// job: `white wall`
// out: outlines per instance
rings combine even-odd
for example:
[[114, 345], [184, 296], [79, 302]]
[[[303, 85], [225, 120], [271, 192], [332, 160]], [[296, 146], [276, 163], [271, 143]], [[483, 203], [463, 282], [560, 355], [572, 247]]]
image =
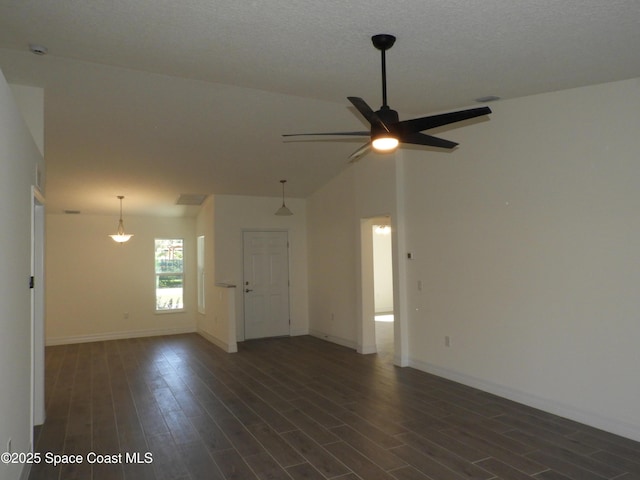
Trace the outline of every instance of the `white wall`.
[[197, 236], [204, 236], [205, 240], [205, 312], [197, 312], [197, 332], [222, 349], [231, 353], [237, 351], [235, 305], [236, 288], [218, 286], [215, 282], [215, 267], [216, 263], [215, 252], [215, 198], [212, 194], [204, 202], [197, 217], [196, 224], [196, 230]]
[[[491, 118], [441, 129], [437, 134], [462, 144], [453, 153], [404, 148], [388, 163], [396, 163], [396, 214], [390, 209], [398, 231], [394, 232], [397, 284], [395, 300], [402, 305], [407, 324], [400, 341], [408, 345], [407, 364], [458, 380], [631, 438], [640, 439], [640, 384], [635, 373], [640, 362], [640, 296], [637, 292], [640, 281], [640, 228], [638, 179], [640, 175], [640, 79], [625, 81], [494, 103]], [[311, 331], [342, 344], [353, 344], [358, 334], [358, 219], [385, 207], [383, 178], [390, 168], [367, 157], [315, 193], [308, 201]], [[451, 347], [445, 347], [444, 336], [451, 336]]]
[[375, 313], [380, 314], [393, 313], [393, 274], [392, 251], [392, 238], [390, 233], [382, 233], [376, 232], [375, 221], [372, 235], [373, 241], [374, 288], [375, 298]]
[[357, 288], [357, 235], [354, 186], [355, 180], [355, 168], [351, 167], [317, 191], [307, 200], [308, 232], [309, 306], [310, 334], [355, 348], [357, 340], [358, 295]]
[[[4, 76], [0, 73], [0, 226], [0, 303], [2, 307], [0, 314], [0, 383], [2, 390], [0, 397], [0, 450], [4, 451], [8, 440], [12, 439], [12, 451], [17, 452], [28, 452], [30, 448], [31, 344], [30, 318], [31, 314], [30, 292], [28, 285], [31, 258], [30, 245], [31, 232], [30, 215], [32, 200], [31, 186], [35, 184], [36, 165], [43, 169], [44, 162], [32, 135], [25, 124]], [[0, 478], [10, 480], [19, 478], [22, 472], [22, 465], [0, 463]], [[33, 89], [34, 95], [41, 95], [41, 91]]]
[[291, 335], [300, 335], [308, 333], [307, 245], [306, 210], [306, 201], [301, 199], [287, 198], [285, 203], [293, 212], [294, 216], [274, 216], [275, 211], [281, 206], [281, 199], [268, 197], [259, 197], [228, 195], [215, 195], [215, 283], [223, 282], [237, 285], [235, 297], [236, 331], [238, 342], [244, 339], [244, 315], [242, 291], [243, 265], [242, 231], [247, 230], [287, 230], [290, 245], [289, 249]]
[[[311, 334], [356, 349], [361, 352], [375, 352], [374, 319], [374, 292], [364, 292], [366, 301], [371, 297], [371, 305], [363, 305], [362, 265], [361, 260], [362, 235], [368, 235], [368, 244], [372, 243], [371, 232], [371, 220], [361, 224], [361, 220], [391, 214], [393, 223], [396, 212], [396, 169], [393, 157], [369, 155], [355, 164], [348, 166], [343, 173], [315, 192], [308, 200], [309, 262], [310, 295], [309, 300]], [[364, 287], [373, 287], [373, 278]]]
[[34, 141], [42, 155], [44, 155], [44, 89], [20, 85], [10, 85], [11, 91], [25, 123], [32, 135]]
[[[47, 344], [69, 343], [195, 331], [197, 306], [196, 295], [196, 247], [194, 218], [124, 217], [125, 230], [135, 235], [130, 241], [119, 246], [108, 235], [116, 232], [118, 219], [117, 200], [114, 196], [114, 216], [48, 214], [47, 218], [46, 271], [47, 285], [46, 308], [46, 332]], [[183, 238], [185, 242], [185, 312], [155, 314], [154, 238]]]
[[[640, 296], [637, 289], [640, 284], [640, 190], [637, 183], [640, 176], [640, 83], [638, 79], [494, 103], [490, 121], [446, 133], [446, 137], [461, 143], [460, 149], [443, 157], [406, 152], [408, 243], [417, 255], [409, 264], [410, 286], [420, 279], [424, 282], [423, 292], [410, 288], [411, 363], [612, 431], [640, 439], [640, 385], [636, 374], [640, 359]], [[445, 334], [452, 338], [452, 347], [444, 347]]]

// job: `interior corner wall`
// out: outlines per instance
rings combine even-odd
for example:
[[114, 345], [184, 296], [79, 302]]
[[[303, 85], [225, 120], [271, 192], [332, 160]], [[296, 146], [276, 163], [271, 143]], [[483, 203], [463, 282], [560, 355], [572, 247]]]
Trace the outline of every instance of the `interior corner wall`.
[[[197, 294], [196, 289], [196, 256], [195, 219], [133, 216], [125, 217], [126, 230], [135, 234], [129, 242], [119, 245], [107, 236], [117, 228], [117, 216], [47, 214], [46, 219], [46, 340], [47, 344], [74, 343], [121, 338], [190, 332], [196, 331]], [[185, 308], [183, 312], [155, 313], [155, 289], [154, 238], [183, 238], [185, 242]]]
[[244, 316], [242, 284], [243, 280], [243, 231], [252, 230], [274, 230], [287, 231], [290, 245], [289, 252], [290, 295], [291, 335], [307, 334], [309, 330], [308, 315], [307, 244], [306, 199], [287, 198], [286, 203], [295, 215], [289, 216], [278, 216], [274, 215], [282, 200], [275, 197], [262, 197], [231, 195], [215, 195], [215, 283], [224, 283], [237, 285], [235, 293], [236, 337], [238, 341], [244, 340]]
[[309, 293], [309, 317], [311, 334], [355, 349], [357, 345], [357, 327], [356, 320], [358, 316], [357, 291], [357, 230], [359, 223], [356, 216], [355, 199], [355, 168], [351, 166], [314, 193], [307, 200], [308, 237]]
[[217, 346], [230, 353], [238, 350], [235, 335], [235, 317], [230, 316], [229, 301], [235, 301], [236, 290], [218, 286], [215, 281], [215, 267], [216, 263], [215, 250], [215, 196], [210, 195], [202, 205], [196, 220], [196, 236], [204, 236], [204, 244], [205, 248], [204, 257], [204, 285], [205, 305], [204, 312], [196, 312], [198, 333]]
[[[438, 133], [461, 144], [451, 153], [405, 151], [406, 187], [407, 246], [415, 258], [407, 263], [411, 365], [640, 441], [640, 384], [637, 380], [637, 369], [640, 364], [640, 296], [637, 289], [640, 284], [640, 228], [638, 179], [640, 175], [640, 78], [493, 103], [489, 119]], [[445, 344], [445, 335], [452, 339], [449, 348]], [[414, 287], [421, 279], [422, 291]]]
[[11, 84], [10, 87], [19, 110], [41, 154], [44, 155], [44, 89], [35, 87]]
[[310, 297], [309, 303], [310, 321], [310, 330], [313, 335], [365, 352], [376, 345], [358, 345], [362, 342], [361, 271], [361, 219], [394, 214], [396, 210], [395, 162], [387, 156], [372, 154], [349, 166], [340, 174], [314, 193], [308, 200], [309, 273]]
[[[29, 452], [31, 448], [31, 335], [31, 299], [28, 285], [31, 257], [31, 206], [33, 201], [31, 187], [35, 182], [36, 165], [44, 168], [44, 161], [31, 133], [24, 122], [11, 90], [0, 71], [0, 225], [0, 302], [2, 309], [0, 316], [0, 383], [2, 390], [0, 397], [0, 444], [3, 448], [11, 438], [13, 452]], [[23, 465], [0, 463], [0, 478], [11, 480], [20, 478], [23, 473]]]

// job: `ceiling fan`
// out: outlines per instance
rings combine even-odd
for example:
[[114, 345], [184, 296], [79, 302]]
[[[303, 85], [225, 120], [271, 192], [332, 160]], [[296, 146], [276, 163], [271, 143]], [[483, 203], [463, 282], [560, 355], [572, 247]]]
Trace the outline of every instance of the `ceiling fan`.
[[385, 52], [394, 45], [396, 37], [389, 34], [379, 34], [373, 36], [371, 40], [375, 48], [381, 51], [382, 77], [382, 94], [383, 104], [378, 111], [373, 111], [369, 105], [360, 97], [347, 97], [351, 103], [370, 124], [370, 131], [334, 132], [318, 133], [286, 134], [282, 137], [301, 136], [369, 136], [371, 140], [350, 155], [350, 161], [355, 161], [368, 152], [372, 148], [379, 152], [390, 152], [395, 150], [400, 143], [430, 146], [451, 149], [458, 145], [457, 143], [425, 134], [422, 131], [492, 113], [489, 107], [482, 107], [400, 121], [397, 111], [390, 108], [387, 103], [386, 72], [386, 61]]

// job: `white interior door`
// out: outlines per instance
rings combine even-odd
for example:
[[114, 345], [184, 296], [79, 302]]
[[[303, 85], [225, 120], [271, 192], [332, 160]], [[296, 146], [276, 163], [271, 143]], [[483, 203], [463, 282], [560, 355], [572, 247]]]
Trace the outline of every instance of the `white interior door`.
[[288, 237], [287, 232], [277, 231], [247, 231], [243, 233], [244, 269], [244, 283], [243, 287], [244, 307], [245, 339], [249, 339], [290, 335], [289, 300]]

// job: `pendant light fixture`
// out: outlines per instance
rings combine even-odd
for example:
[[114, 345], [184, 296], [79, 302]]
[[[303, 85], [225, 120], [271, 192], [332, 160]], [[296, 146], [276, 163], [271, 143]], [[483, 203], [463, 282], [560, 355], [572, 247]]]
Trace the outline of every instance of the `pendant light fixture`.
[[285, 206], [284, 186], [287, 180], [279, 180], [282, 185], [282, 205], [275, 213], [275, 215], [280, 216], [289, 216], [293, 215], [293, 214], [289, 208]]
[[128, 241], [134, 234], [125, 234], [124, 229], [122, 215], [122, 201], [124, 198], [124, 196], [117, 196], [120, 202], [120, 216], [118, 226], [117, 234], [109, 235], [114, 241], [121, 244]]

